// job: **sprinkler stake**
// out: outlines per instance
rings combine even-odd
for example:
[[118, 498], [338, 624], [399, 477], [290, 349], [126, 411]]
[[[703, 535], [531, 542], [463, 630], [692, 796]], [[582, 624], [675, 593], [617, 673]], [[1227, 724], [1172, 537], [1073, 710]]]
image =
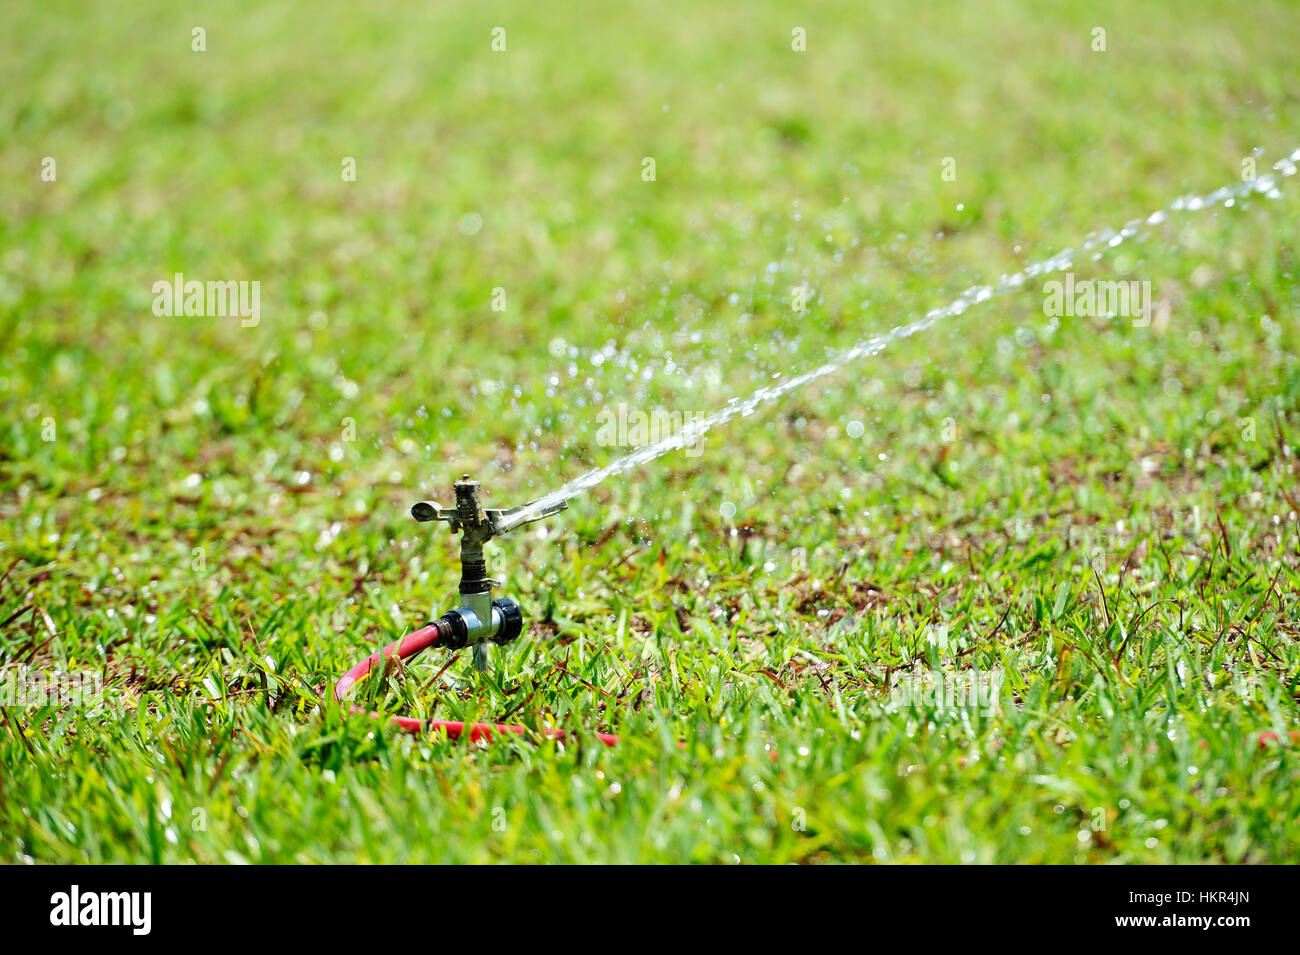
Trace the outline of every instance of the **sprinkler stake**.
[[411, 515], [419, 522], [446, 521], [452, 532], [461, 534], [461, 577], [459, 589], [463, 605], [444, 614], [441, 619], [449, 623], [455, 637], [445, 645], [454, 650], [473, 645], [475, 668], [484, 672], [488, 667], [488, 640], [502, 646], [519, 636], [523, 626], [522, 612], [514, 601], [504, 598], [492, 599], [492, 588], [501, 584], [487, 575], [483, 546], [489, 540], [522, 526], [545, 518], [567, 508], [564, 501], [535, 513], [528, 513], [530, 504], [504, 509], [483, 509], [478, 501], [479, 483], [464, 475], [454, 484], [456, 503], [454, 508], [443, 508], [435, 502], [419, 502], [411, 508]]

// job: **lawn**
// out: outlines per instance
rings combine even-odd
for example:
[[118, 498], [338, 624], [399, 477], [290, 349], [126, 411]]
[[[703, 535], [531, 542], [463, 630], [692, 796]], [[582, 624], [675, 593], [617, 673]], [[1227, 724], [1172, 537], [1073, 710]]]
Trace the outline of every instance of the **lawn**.
[[[152, 0], [112, 6], [14, 0], [0, 36], [0, 657], [6, 674], [77, 674], [103, 684], [83, 705], [36, 706], [0, 686], [0, 858], [7, 862], [1295, 862], [1300, 839], [1299, 728], [1300, 176], [1280, 181], [1280, 194], [1171, 215], [1115, 249], [1073, 263], [1073, 280], [1150, 282], [1149, 316], [1050, 316], [1040, 277], [708, 432], [699, 444], [602, 483], [555, 516], [487, 545], [491, 570], [528, 624], [483, 673], [437, 649], [361, 687], [384, 712], [571, 729], [564, 744], [534, 734], [489, 745], [399, 733], [332, 702], [333, 680], [360, 658], [456, 605], [457, 539], [408, 511], [472, 473], [493, 507], [521, 504], [632, 450], [603, 428], [610, 415], [697, 418], [1034, 262], [1190, 194], [1242, 182], [1300, 146], [1299, 5], [1263, 0], [1245, 12], [1210, 0], [1040, 3], [600, 4], [228, 3], [192, 12]], [[167, 315], [153, 286], [185, 280], [260, 283], [257, 314]]]

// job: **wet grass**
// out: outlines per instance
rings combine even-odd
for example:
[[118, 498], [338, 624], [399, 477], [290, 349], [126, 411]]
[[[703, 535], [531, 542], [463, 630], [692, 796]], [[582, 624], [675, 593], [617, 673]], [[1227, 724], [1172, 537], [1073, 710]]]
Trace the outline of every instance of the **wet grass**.
[[[488, 747], [394, 734], [327, 702], [332, 679], [362, 656], [453, 605], [456, 548], [444, 531], [411, 522], [406, 508], [472, 471], [499, 507], [532, 498], [627, 450], [602, 444], [601, 409], [699, 414], [1108, 226], [1236, 180], [1255, 149], [1261, 169], [1300, 144], [1300, 83], [1291, 51], [1300, 11], [1270, 2], [1239, 18], [1210, 3], [819, 7], [816, 12], [674, 4], [652, 15], [588, 4], [570, 12], [493, 3], [439, 11], [389, 3], [275, 11], [242, 2], [198, 17], [150, 2], [116, 10], [21, 3], [0, 41], [0, 410], [0, 663], [104, 677], [96, 707], [0, 707], [0, 857], [7, 861], [610, 861], [1293, 862], [1300, 802], [1295, 747], [1258, 739], [1295, 730], [1300, 583], [1295, 456], [1300, 414], [1296, 319], [1300, 192], [1172, 218], [1143, 239], [1075, 268], [1077, 278], [1150, 280], [1153, 320], [1047, 317], [1041, 283], [989, 303], [707, 437], [698, 456], [675, 455], [574, 501], [565, 514], [491, 546], [492, 566], [531, 623], [485, 677], [437, 652], [364, 689], [385, 710], [575, 728], [571, 744], [516, 739]], [[151, 285], [180, 271], [190, 278], [261, 282], [261, 320], [154, 316]], [[623, 735], [615, 751], [582, 738], [596, 729]], [[808, 286], [808, 311], [792, 312], [791, 289]], [[506, 27], [507, 51], [491, 52], [492, 27]], [[193, 27], [207, 29], [207, 52], [190, 50]], [[792, 28], [806, 28], [807, 52], [791, 51]]]

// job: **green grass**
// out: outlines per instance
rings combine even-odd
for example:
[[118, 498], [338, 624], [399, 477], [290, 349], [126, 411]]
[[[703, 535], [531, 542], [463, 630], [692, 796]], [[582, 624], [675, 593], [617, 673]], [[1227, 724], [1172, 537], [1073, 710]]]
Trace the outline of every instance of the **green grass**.
[[[57, 2], [10, 4], [0, 47], [0, 663], [103, 674], [107, 692], [97, 708], [0, 708], [0, 857], [9, 862], [126, 861], [1295, 862], [1300, 804], [1296, 747], [1255, 742], [1298, 727], [1300, 367], [1296, 359], [1300, 180], [1288, 179], [1281, 198], [1182, 216], [1076, 271], [1078, 277], [1148, 279], [1161, 306], [1153, 323], [1045, 317], [1041, 282], [988, 303], [708, 436], [698, 458], [675, 454], [573, 501], [566, 514], [489, 546], [494, 569], [531, 624], [484, 678], [438, 651], [365, 691], [386, 710], [622, 733], [619, 748], [522, 740], [486, 747], [396, 734], [328, 702], [333, 679], [365, 654], [454, 605], [456, 547], [442, 526], [415, 525], [406, 509], [471, 471], [499, 506], [519, 503], [623, 452], [598, 443], [598, 411], [618, 404], [701, 413], [1108, 226], [1240, 178], [1242, 159], [1258, 149], [1261, 169], [1300, 144], [1299, 7], [1262, 1], [1244, 15], [1207, 0], [1177, 3], [716, 5], [675, 2], [644, 13], [614, 5], [328, 3], [294, 9], [239, 2], [193, 14], [150, 0], [123, 9]], [[179, 271], [199, 280], [260, 280], [262, 321], [154, 316], [151, 285]], [[976, 671], [1002, 681], [997, 712], [900, 695], [916, 667], [960, 685]], [[792, 313], [790, 288], [808, 283], [810, 312]], [[190, 50], [192, 27], [207, 29], [207, 52]], [[494, 26], [507, 28], [507, 52], [491, 52]]]

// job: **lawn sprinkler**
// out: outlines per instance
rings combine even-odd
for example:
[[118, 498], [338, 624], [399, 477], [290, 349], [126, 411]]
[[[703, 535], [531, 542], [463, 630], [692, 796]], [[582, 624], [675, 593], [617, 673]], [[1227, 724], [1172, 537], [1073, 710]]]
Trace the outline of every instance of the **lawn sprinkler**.
[[515, 602], [506, 598], [492, 599], [492, 588], [501, 584], [487, 575], [483, 546], [490, 540], [516, 528], [543, 519], [568, 507], [566, 501], [532, 512], [531, 503], [507, 509], [483, 509], [478, 498], [480, 484], [466, 475], [454, 484], [455, 507], [441, 508], [436, 502], [422, 501], [411, 507], [411, 515], [419, 522], [446, 521], [452, 532], [461, 534], [461, 575], [459, 590], [463, 605], [444, 614], [440, 619], [450, 628], [451, 636], [440, 643], [453, 651], [472, 645], [474, 666], [480, 671], [488, 669], [488, 641], [504, 646], [521, 634], [523, 625], [521, 610]]
[[[392, 662], [407, 659], [433, 646], [454, 650], [473, 646], [475, 667], [486, 670], [490, 643], [504, 645], [519, 636], [523, 628], [522, 612], [515, 602], [504, 598], [492, 599], [492, 588], [500, 583], [488, 577], [483, 551], [483, 544], [514, 529], [552, 515], [567, 507], [566, 500], [539, 508], [535, 502], [508, 509], [482, 509], [478, 499], [479, 483], [465, 475], [455, 485], [456, 506], [444, 509], [435, 502], [419, 502], [410, 509], [416, 521], [447, 521], [453, 533], [461, 533], [461, 578], [459, 590], [463, 604], [438, 619], [375, 652], [348, 671], [335, 684], [334, 697], [340, 704], [347, 699], [356, 684], [378, 667], [383, 670]], [[452, 739], [464, 737], [477, 742], [503, 736], [520, 736], [533, 733], [557, 741], [570, 736], [564, 729], [550, 727], [533, 731], [522, 725], [502, 723], [467, 723], [459, 721], [396, 716], [391, 723], [411, 733], [441, 733]], [[618, 736], [594, 732], [593, 737], [608, 746], [616, 745]], [[352, 711], [379, 715], [362, 707], [351, 706]]]

